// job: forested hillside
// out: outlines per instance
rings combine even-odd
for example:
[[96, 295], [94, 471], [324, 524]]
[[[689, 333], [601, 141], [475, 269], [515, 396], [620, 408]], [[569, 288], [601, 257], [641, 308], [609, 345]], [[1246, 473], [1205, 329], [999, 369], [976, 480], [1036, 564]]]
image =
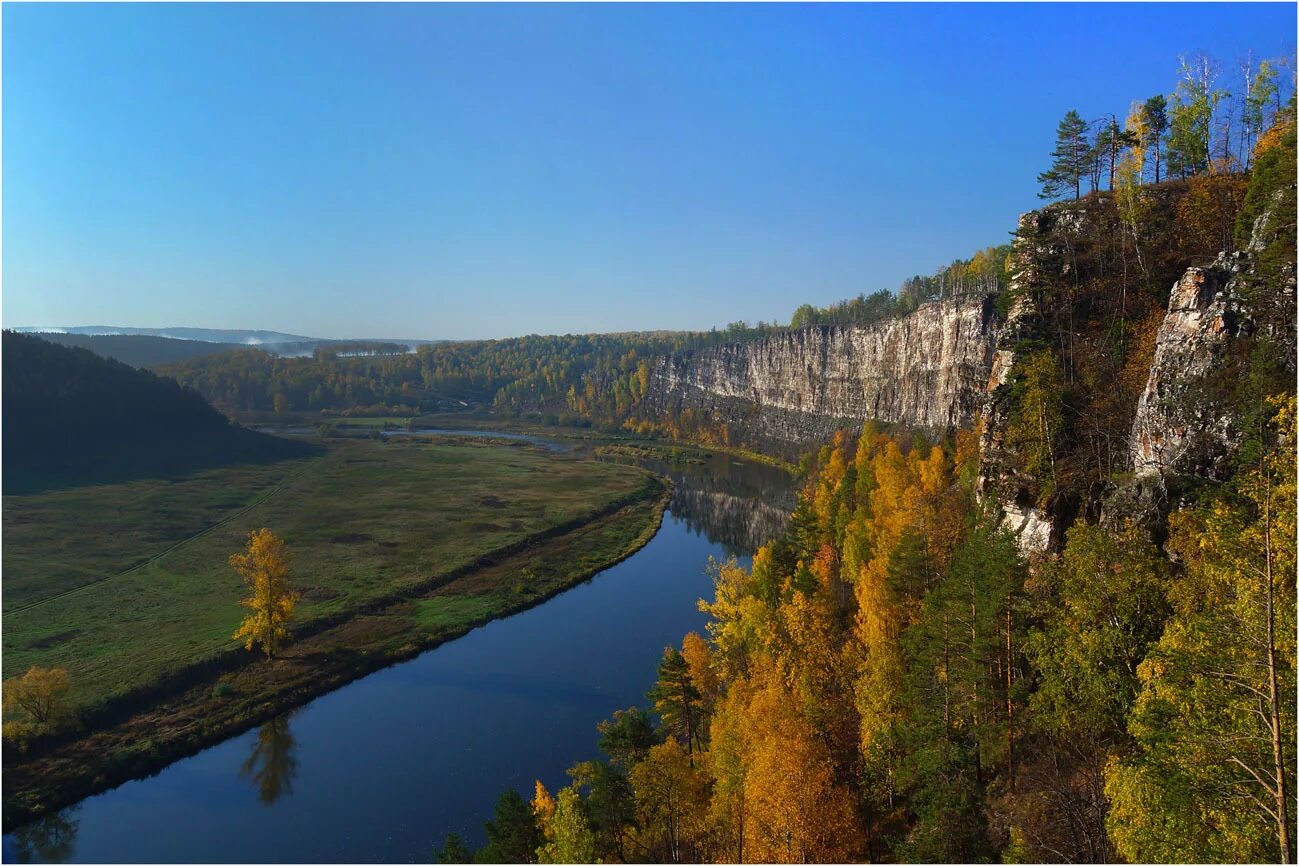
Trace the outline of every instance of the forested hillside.
[[58, 345], [87, 349], [102, 357], [113, 359], [134, 367], [149, 367], [244, 348], [243, 344], [210, 342], [145, 335], [98, 335], [46, 332], [32, 332], [34, 336]]
[[[1294, 862], [1296, 757], [1295, 105], [1278, 106], [1265, 68], [1244, 91], [1244, 146], [1212, 119], [1222, 96], [1189, 65], [1162, 128], [1117, 138], [1113, 121], [1082, 143], [1089, 126], [1067, 117], [1043, 192], [1070, 199], [1024, 216], [1007, 261], [1010, 277], [986, 410], [978, 427], [935, 440], [917, 432], [885, 432], [874, 423], [819, 450], [787, 532], [758, 551], [750, 568], [715, 562], [707, 632], [665, 649], [647, 711], [629, 708], [598, 727], [605, 760], [574, 765], [570, 784], [553, 794], [538, 781], [530, 808], [517, 793], [502, 796], [481, 857], [542, 862], [593, 861]], [[1029, 535], [1006, 515], [1011, 507], [1033, 513], [1048, 531]], [[1133, 117], [1153, 122], [1162, 98], [1134, 106]]]
[[8, 331], [3, 336], [4, 485], [9, 494], [27, 489], [181, 472], [200, 466], [269, 460], [302, 452], [302, 444], [263, 435], [232, 425], [197, 394], [169, 379], [98, 356], [88, 350], [59, 346], [36, 337]]
[[620, 417], [639, 399], [648, 371], [648, 359], [679, 348], [718, 344], [770, 333], [775, 326], [735, 324], [723, 331], [531, 336], [502, 340], [422, 345], [412, 354], [377, 357], [353, 357], [322, 350], [307, 358], [282, 358], [256, 349], [160, 367], [158, 371], [194, 388], [220, 408], [237, 411], [337, 411], [411, 414], [485, 406], [504, 412], [548, 413], [553, 417], [606, 419]]
[[[707, 640], [693, 633], [662, 657], [650, 715], [628, 710], [601, 726], [601, 747], [610, 761], [575, 765], [572, 785], [553, 795], [538, 785], [531, 813], [502, 800], [485, 855], [494, 860], [593, 861], [840, 862], [883, 859], [926, 862], [1176, 860], [1278, 861], [1293, 835], [1293, 816], [1284, 812], [1294, 771], [1294, 609], [1295, 528], [1294, 395], [1280, 399], [1257, 465], [1174, 516], [1165, 552], [1131, 523], [1112, 531], [1079, 520], [1060, 556], [1029, 565], [973, 491], [978, 446], [967, 433], [945, 447], [867, 429], [856, 443], [843, 437], [822, 452], [786, 535], [758, 551], [751, 569], [718, 562]], [[538, 856], [501, 846], [528, 836], [541, 842]]]

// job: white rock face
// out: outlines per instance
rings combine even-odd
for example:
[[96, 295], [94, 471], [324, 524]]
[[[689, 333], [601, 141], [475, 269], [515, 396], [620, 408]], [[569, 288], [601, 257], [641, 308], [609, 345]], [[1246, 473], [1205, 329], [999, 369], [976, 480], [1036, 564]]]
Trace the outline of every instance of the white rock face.
[[971, 424], [985, 392], [995, 343], [991, 306], [982, 297], [928, 303], [906, 317], [866, 326], [815, 326], [756, 341], [674, 354], [660, 360], [652, 374], [649, 401], [653, 406], [703, 409], [733, 425], [756, 421], [761, 415], [768, 429], [788, 441], [806, 441], [824, 434], [824, 424], [780, 424], [776, 416], [862, 421], [872, 419], [943, 430]]
[[1003, 507], [1002, 525], [1016, 536], [1016, 541], [1021, 551], [1027, 554], [1043, 552], [1049, 547], [1052, 530], [1052, 523], [1040, 510], [1030, 507], [1020, 506], [1013, 503], [1005, 503]]
[[1147, 383], [1137, 407], [1129, 443], [1129, 455], [1135, 476], [1141, 477], [1193, 469], [1192, 463], [1206, 448], [1220, 453], [1227, 448], [1231, 435], [1230, 418], [1214, 410], [1202, 393], [1204, 377], [1211, 372], [1238, 329], [1237, 314], [1230, 290], [1234, 273], [1228, 260], [1221, 258], [1208, 268], [1190, 268], [1172, 288], [1167, 314], [1158, 331], [1155, 352]]

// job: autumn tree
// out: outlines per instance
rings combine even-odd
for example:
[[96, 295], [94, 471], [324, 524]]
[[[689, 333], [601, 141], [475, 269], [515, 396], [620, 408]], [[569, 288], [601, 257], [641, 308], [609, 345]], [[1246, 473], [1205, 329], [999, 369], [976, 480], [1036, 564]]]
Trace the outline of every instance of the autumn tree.
[[635, 798], [639, 847], [654, 861], [678, 863], [696, 861], [703, 837], [708, 801], [706, 777], [694, 767], [691, 758], [675, 738], [650, 748], [646, 757], [631, 770], [630, 779]]
[[744, 715], [747, 772], [744, 779], [745, 820], [744, 824], [746, 857], [752, 862], [849, 862], [859, 858], [864, 844], [851, 792], [835, 779], [831, 757], [823, 741], [797, 711], [797, 703], [781, 684], [773, 671], [758, 670], [758, 682]]
[[288, 636], [288, 623], [292, 620], [298, 595], [289, 585], [289, 571], [288, 554], [285, 544], [268, 529], [264, 528], [249, 533], [246, 552], [230, 556], [230, 564], [250, 588], [252, 594], [239, 602], [251, 611], [234, 635], [234, 639], [244, 641], [246, 650], [259, 645], [268, 657], [276, 656]]
[[763, 647], [783, 579], [777, 558], [787, 558], [790, 545], [779, 541], [763, 547], [755, 553], [751, 570], [743, 569], [734, 558], [723, 561], [710, 559], [707, 570], [713, 578], [714, 601], [700, 601], [699, 608], [710, 616], [706, 629], [714, 647], [714, 661], [723, 679], [733, 680], [747, 670], [750, 659]]
[[3, 686], [4, 733], [6, 738], [20, 742], [28, 735], [55, 729], [69, 718], [71, 710], [66, 698], [72, 684], [67, 669], [32, 666], [24, 675], [7, 680]]
[[580, 796], [576, 788], [570, 785], [561, 789], [553, 800], [538, 781], [538, 800], [534, 800], [534, 809], [542, 826], [545, 842], [538, 850], [537, 862], [545, 864], [582, 863], [596, 863], [596, 840], [584, 812]]
[[709, 738], [709, 766], [712, 777], [712, 792], [709, 818], [712, 830], [712, 859], [717, 862], [745, 863], [746, 811], [746, 782], [748, 770], [748, 746], [745, 739], [748, 720], [746, 716], [751, 695], [746, 677], [738, 677], [730, 682], [726, 691], [717, 704], [711, 720]]
[[[1130, 232], [1139, 265], [1144, 273], [1148, 274], [1141, 250], [1141, 231], [1151, 208], [1142, 193], [1141, 186], [1145, 161], [1145, 152], [1149, 147], [1152, 136], [1149, 118], [1140, 104], [1134, 102], [1125, 123], [1125, 134], [1130, 144], [1120, 157], [1114, 177], [1115, 200], [1123, 226]], [[1157, 154], [1158, 141], [1155, 146]]]
[[1058, 198], [1071, 190], [1075, 199], [1081, 196], [1081, 179], [1088, 174], [1091, 154], [1091, 147], [1088, 137], [1088, 125], [1075, 110], [1069, 110], [1059, 124], [1055, 147], [1051, 155], [1053, 160], [1051, 168], [1038, 175], [1038, 182], [1043, 186], [1039, 197], [1047, 199]]

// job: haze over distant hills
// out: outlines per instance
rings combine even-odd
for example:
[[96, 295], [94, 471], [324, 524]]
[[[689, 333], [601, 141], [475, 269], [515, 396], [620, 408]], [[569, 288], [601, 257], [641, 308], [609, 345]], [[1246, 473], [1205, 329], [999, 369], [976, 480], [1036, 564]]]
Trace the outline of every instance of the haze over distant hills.
[[16, 327], [12, 331], [33, 335], [52, 343], [89, 350], [102, 357], [114, 359], [135, 367], [153, 367], [208, 355], [248, 349], [259, 349], [280, 357], [308, 357], [320, 349], [340, 354], [398, 354], [414, 351], [417, 346], [444, 341], [418, 340], [336, 340], [316, 338], [265, 330], [191, 328], [187, 327], [149, 328], [103, 326], [51, 327]]
[[320, 341], [318, 338], [266, 330], [220, 329], [186, 327], [146, 328], [96, 325], [92, 326], [54, 327], [29, 326], [13, 328], [22, 333], [52, 333], [94, 336], [123, 335], [156, 337], [218, 343], [234, 343], [246, 345], [258, 345], [297, 342]]

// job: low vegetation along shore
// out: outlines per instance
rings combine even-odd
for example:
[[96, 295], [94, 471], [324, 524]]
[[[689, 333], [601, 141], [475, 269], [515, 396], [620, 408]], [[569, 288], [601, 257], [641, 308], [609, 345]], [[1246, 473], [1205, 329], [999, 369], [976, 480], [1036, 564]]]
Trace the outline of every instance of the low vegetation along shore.
[[[7, 680], [34, 666], [66, 668], [70, 674], [69, 709], [77, 721], [23, 743], [5, 742], [4, 818], [5, 830], [122, 782], [151, 772], [380, 667], [402, 660], [495, 618], [530, 607], [629, 556], [656, 533], [669, 492], [665, 481], [636, 467], [594, 462], [519, 444], [412, 441], [334, 441], [320, 458], [215, 470], [174, 482], [158, 479], [5, 498], [4, 673]], [[246, 651], [230, 638], [245, 611], [237, 605], [243, 584], [226, 562], [253, 528], [271, 525], [288, 543], [300, 599], [291, 641], [274, 660]]]

